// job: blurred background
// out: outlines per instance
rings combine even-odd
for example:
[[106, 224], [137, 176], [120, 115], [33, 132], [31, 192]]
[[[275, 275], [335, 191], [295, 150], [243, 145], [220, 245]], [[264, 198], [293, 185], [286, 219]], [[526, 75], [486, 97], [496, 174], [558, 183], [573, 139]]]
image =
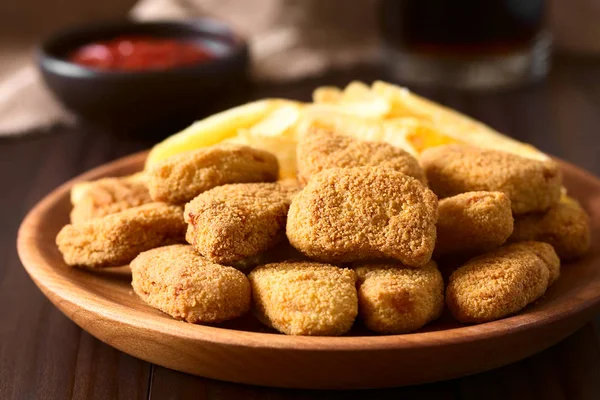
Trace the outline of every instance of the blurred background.
[[[204, 115], [260, 95], [287, 96], [308, 100], [309, 87], [298, 83], [321, 77], [320, 83], [340, 83], [355, 77], [365, 79], [381, 78], [425, 91], [443, 87], [461, 91], [492, 91], [513, 90], [545, 79], [556, 55], [596, 56], [600, 54], [600, 2], [592, 0], [492, 0], [484, 2], [473, 0], [252, 0], [108, 0], [100, 2], [84, 2], [72, 0], [23, 0], [16, 2], [1, 2], [0, 8], [0, 135], [16, 135], [89, 120], [91, 107], [96, 113], [114, 114], [125, 134], [138, 130], [135, 123], [128, 126], [123, 122], [132, 111], [119, 115], [104, 101], [86, 105], [88, 110], [77, 110], [83, 107], [82, 92], [88, 97], [102, 97], [85, 85], [83, 74], [88, 80], [97, 79], [93, 69], [84, 73], [62, 68], [59, 73], [78, 77], [60, 85], [41, 79], [34, 49], [58, 32], [78, 27], [82, 29], [111, 21], [194, 21], [207, 17], [223, 23], [247, 43], [249, 59], [237, 60], [236, 68], [242, 70], [249, 87], [241, 82], [220, 91], [217, 97], [208, 88], [194, 97], [180, 94], [181, 103], [197, 103], [191, 110], [180, 107], [179, 115], [164, 115], [171, 123], [154, 125], [158, 136], [165, 136]], [[128, 103], [136, 103], [136, 109], [142, 109], [152, 96], [140, 93], [138, 89], [128, 88]], [[65, 99], [64, 90], [73, 92], [73, 87], [80, 87], [78, 99]], [[97, 43], [93, 35], [77, 46]], [[208, 106], [201, 101], [202, 97], [211, 99]], [[124, 109], [119, 103], [112, 108]], [[108, 128], [116, 128], [113, 120]]]

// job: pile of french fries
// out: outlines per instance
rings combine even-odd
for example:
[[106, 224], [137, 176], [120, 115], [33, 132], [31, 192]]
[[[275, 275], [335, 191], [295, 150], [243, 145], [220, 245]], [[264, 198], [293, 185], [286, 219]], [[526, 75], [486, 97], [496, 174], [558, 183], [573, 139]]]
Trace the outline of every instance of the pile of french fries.
[[428, 148], [450, 143], [467, 143], [481, 147], [498, 149], [537, 159], [548, 159], [546, 155], [533, 147], [505, 136], [485, 125], [453, 110], [419, 96], [404, 88], [377, 80], [371, 86], [355, 80], [342, 89], [334, 87], [319, 87], [313, 93], [313, 103], [305, 103], [282, 99], [264, 99], [239, 106], [211, 116], [195, 123], [186, 129], [164, 140], [152, 149], [145, 165], [150, 166], [174, 154], [224, 142], [243, 144], [267, 150], [277, 155], [280, 162], [280, 178], [291, 178], [295, 176], [296, 167], [295, 160], [297, 138], [307, 130], [317, 127], [364, 140], [386, 142], [417, 155]]

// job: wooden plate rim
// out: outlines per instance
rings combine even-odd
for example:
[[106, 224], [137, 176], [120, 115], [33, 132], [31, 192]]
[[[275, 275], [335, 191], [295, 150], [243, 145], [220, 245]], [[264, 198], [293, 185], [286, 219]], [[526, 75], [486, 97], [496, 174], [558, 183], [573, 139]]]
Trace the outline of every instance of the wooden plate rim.
[[[322, 337], [290, 336], [274, 333], [249, 332], [217, 327], [189, 324], [174, 320], [156, 321], [152, 318], [146, 319], [146, 312], [129, 308], [92, 294], [59, 275], [51, 265], [39, 266], [46, 258], [36, 240], [46, 212], [66, 194], [74, 183], [100, 177], [131, 165], [142, 164], [148, 153], [143, 151], [102, 165], [71, 179], [58, 187], [45, 197], [27, 214], [18, 231], [17, 246], [19, 256], [27, 272], [36, 284], [52, 302], [60, 308], [60, 302], [66, 302], [113, 322], [172, 336], [183, 340], [204, 341], [223, 345], [273, 349], [291, 349], [302, 351], [333, 351], [394, 350], [437, 347], [491, 339], [528, 330], [585, 312], [592, 314], [600, 310], [600, 279], [591, 280], [577, 295], [563, 300], [550, 311], [532, 309], [525, 313], [492, 322], [437, 331], [414, 333], [401, 335]], [[574, 169], [576, 173], [600, 187], [600, 180], [589, 173], [558, 159], [563, 168]], [[48, 278], [52, 276], [59, 279], [59, 284]], [[81, 303], [81, 298], [86, 298], [86, 302]]]

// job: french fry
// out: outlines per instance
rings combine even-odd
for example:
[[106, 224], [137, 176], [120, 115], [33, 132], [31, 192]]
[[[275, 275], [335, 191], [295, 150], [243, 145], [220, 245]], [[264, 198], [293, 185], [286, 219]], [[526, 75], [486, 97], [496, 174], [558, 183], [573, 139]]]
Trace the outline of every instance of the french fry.
[[298, 135], [303, 135], [308, 129], [325, 129], [339, 134], [351, 136], [360, 139], [370, 141], [378, 141], [382, 140], [383, 132], [382, 120], [373, 118], [366, 118], [354, 115], [347, 109], [327, 105], [315, 105], [306, 107], [302, 118], [297, 127]]
[[284, 136], [262, 136], [250, 133], [250, 130], [241, 130], [237, 136], [223, 141], [225, 142], [241, 144], [268, 151], [276, 155], [279, 163], [279, 179], [295, 178], [296, 174], [296, 139]]
[[216, 144], [237, 134], [239, 129], [247, 129], [259, 122], [281, 105], [291, 103], [287, 100], [271, 99], [267, 99], [245, 104], [216, 114], [196, 122], [184, 130], [169, 137], [153, 147], [146, 161], [146, 169], [158, 162], [178, 153]]
[[312, 98], [314, 103], [319, 104], [338, 104], [342, 96], [342, 92], [339, 88], [330, 86], [324, 86], [318, 88], [313, 91]]
[[301, 112], [302, 108], [300, 103], [294, 103], [290, 102], [289, 104], [284, 104], [274, 110], [261, 121], [251, 127], [248, 131], [249, 134], [257, 137], [266, 136], [272, 137], [289, 136], [294, 134], [293, 126], [298, 122], [301, 116]]
[[348, 84], [343, 90], [332, 86], [319, 87], [313, 91], [313, 103], [306, 104], [282, 99], [267, 99], [246, 104], [217, 114], [195, 123], [188, 128], [164, 140], [153, 148], [146, 162], [148, 166], [177, 153], [215, 144], [225, 141], [241, 143], [273, 152], [279, 158], [282, 178], [293, 177], [295, 173], [295, 149], [297, 138], [309, 129], [322, 129], [368, 141], [382, 141], [404, 149], [416, 156], [429, 148], [446, 144], [465, 143], [481, 147], [498, 149], [537, 159], [546, 160], [548, 156], [531, 146], [502, 135], [486, 125], [456, 111], [421, 97], [404, 88], [377, 80], [370, 86], [357, 80]]
[[373, 91], [388, 99], [391, 105], [390, 117], [412, 117], [431, 123], [437, 131], [458, 141], [485, 148], [490, 148], [514, 153], [526, 157], [543, 160], [549, 160], [548, 156], [530, 145], [518, 141], [501, 134], [488, 126], [463, 114], [417, 95], [404, 88], [377, 80], [372, 86]]
[[338, 103], [339, 106], [345, 109], [354, 115], [369, 118], [375, 118], [380, 119], [385, 118], [390, 111], [390, 105], [387, 99], [372, 91], [365, 83], [354, 81], [349, 84], [345, 88]]
[[420, 120], [413, 117], [403, 117], [384, 121], [384, 125], [389, 127], [393, 126], [398, 130], [402, 130], [401, 134], [404, 138], [406, 143], [415, 154], [420, 154], [426, 149], [443, 145], [450, 144], [462, 143], [462, 142], [439, 131], [434, 125], [427, 121]]

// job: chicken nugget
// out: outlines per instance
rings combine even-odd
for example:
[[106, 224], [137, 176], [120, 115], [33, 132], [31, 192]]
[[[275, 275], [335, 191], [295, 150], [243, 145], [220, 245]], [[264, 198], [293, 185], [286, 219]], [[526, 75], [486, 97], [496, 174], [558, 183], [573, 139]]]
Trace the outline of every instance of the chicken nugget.
[[591, 244], [590, 235], [590, 223], [588, 215], [582, 207], [574, 200], [562, 200], [544, 213], [533, 213], [515, 217], [515, 225], [513, 235], [508, 239], [511, 241], [534, 240], [548, 243], [552, 245], [559, 257], [563, 260], [570, 260], [583, 256], [589, 249]]
[[68, 265], [96, 268], [101, 267], [117, 266], [127, 264], [141, 252], [165, 245], [183, 242], [186, 226], [184, 220], [182, 207], [169, 205], [162, 203], [149, 203], [75, 225], [71, 224], [64, 226], [56, 237], [58, 247]]
[[[94, 190], [95, 186], [99, 184], [102, 185], [103, 181], [115, 179], [115, 178], [102, 178], [97, 180], [91, 181], [87, 181], [75, 183], [71, 189], [70, 194], [70, 199], [72, 204], [75, 205], [88, 195], [89, 192]], [[142, 183], [147, 184], [147, 175], [143, 172], [140, 172], [129, 175], [123, 176], [116, 178], [125, 185]]]
[[[446, 303], [454, 318], [461, 322], [468, 323], [481, 323], [496, 320], [514, 314], [541, 297], [558, 273], [558, 269], [556, 264], [557, 256], [548, 256], [554, 251], [549, 245], [539, 242], [524, 242], [513, 245], [508, 245], [472, 259], [452, 273], [446, 291]], [[551, 264], [546, 263], [552, 258]]]
[[374, 264], [356, 266], [355, 271], [358, 278], [358, 291], [359, 313], [367, 328], [378, 333], [393, 334], [411, 332], [438, 318], [443, 310], [444, 302], [444, 282], [435, 262], [431, 261], [421, 268], [412, 268], [401, 265], [378, 265]]
[[471, 255], [486, 252], [503, 244], [513, 232], [513, 219], [510, 200], [503, 192], [482, 192], [468, 192], [440, 200], [438, 208], [437, 235], [436, 246], [434, 252], [435, 257], [452, 254]]
[[548, 286], [552, 285], [560, 276], [560, 259], [552, 245], [547, 243], [536, 241], [521, 241], [523, 242], [514, 243], [509, 246], [513, 249], [523, 249], [534, 253], [545, 263], [549, 270], [549, 279]]
[[425, 175], [417, 160], [407, 152], [387, 143], [362, 141], [348, 136], [338, 135], [323, 129], [317, 129], [308, 132], [300, 138], [297, 147], [297, 160], [298, 180], [304, 186], [312, 176], [321, 171], [330, 168], [377, 167], [390, 168], [415, 178], [426, 185]]
[[258, 255], [274, 245], [285, 237], [285, 227], [288, 210], [296, 188], [273, 183], [243, 183], [220, 186], [202, 193], [186, 205], [184, 214], [185, 220], [188, 224], [186, 239], [202, 255], [211, 261], [223, 264], [231, 264]]
[[155, 165], [148, 170], [150, 195], [154, 201], [162, 201], [173, 204], [182, 204], [192, 199], [201, 193], [214, 187], [231, 183], [272, 182], [277, 179], [279, 168], [277, 158], [269, 152], [242, 145], [226, 144], [221, 144], [175, 155]]
[[255, 268], [248, 276], [251, 284], [253, 301], [253, 311], [259, 320], [281, 332], [290, 335], [308, 335], [331, 336], [344, 334], [350, 329], [358, 312], [358, 303], [355, 285], [356, 276], [353, 270], [335, 267], [331, 265], [307, 262], [286, 262], [269, 264]]
[[552, 161], [542, 161], [525, 158], [510, 153], [464, 145], [446, 145], [429, 149], [422, 153], [420, 161], [426, 173], [430, 188], [441, 198], [449, 197], [462, 193], [472, 191], [499, 191], [505, 193], [511, 201], [512, 210], [514, 214], [522, 214], [537, 211], [545, 211], [559, 200], [561, 192], [562, 175], [557, 164]]
[[286, 232], [290, 243], [298, 250], [309, 257], [325, 262], [337, 263], [371, 259], [394, 258], [409, 266], [423, 266], [431, 259], [436, 239], [437, 199], [435, 194], [425, 187], [417, 180], [394, 170], [376, 167], [361, 167], [363, 168], [328, 169], [313, 176], [306, 187], [294, 197], [289, 211]]
[[244, 274], [233, 268], [212, 263], [196, 253], [190, 245], [169, 245], [142, 252], [131, 263], [133, 289], [144, 302], [170, 315], [174, 318], [192, 323], [215, 323], [235, 318], [244, 314], [250, 309], [251, 298], [249, 281]]
[[96, 218], [122, 211], [126, 209], [152, 202], [148, 189], [146, 181], [143, 175], [139, 173], [129, 176], [110, 178], [105, 178], [90, 182], [83, 182], [75, 185], [71, 191], [71, 199], [73, 208], [70, 214], [70, 219], [72, 224], [78, 224]]

